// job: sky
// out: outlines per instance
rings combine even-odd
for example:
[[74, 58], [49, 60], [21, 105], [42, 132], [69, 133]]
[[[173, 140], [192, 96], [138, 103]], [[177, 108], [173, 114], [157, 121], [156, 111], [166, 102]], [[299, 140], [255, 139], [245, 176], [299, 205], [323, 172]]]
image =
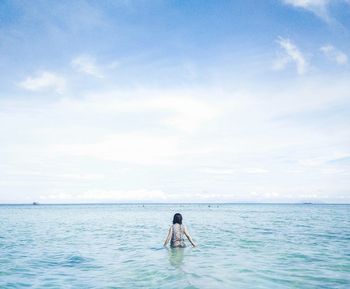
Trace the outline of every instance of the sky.
[[0, 0], [0, 203], [89, 203], [114, 202], [289, 202], [350, 203], [350, 0], [320, 0], [210, 1], [121, 0], [111, 1], [16, 1]]

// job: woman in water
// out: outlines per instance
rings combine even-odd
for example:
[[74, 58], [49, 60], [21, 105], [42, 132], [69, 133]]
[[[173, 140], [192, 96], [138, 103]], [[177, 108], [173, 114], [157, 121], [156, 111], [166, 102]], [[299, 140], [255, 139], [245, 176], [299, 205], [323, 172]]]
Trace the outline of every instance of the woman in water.
[[192, 245], [194, 247], [196, 246], [188, 232], [186, 227], [182, 224], [182, 216], [180, 213], [176, 213], [173, 218], [173, 224], [170, 228], [166, 239], [164, 243], [165, 247], [170, 240], [170, 246], [173, 248], [182, 248], [186, 247], [183, 236], [184, 234]]

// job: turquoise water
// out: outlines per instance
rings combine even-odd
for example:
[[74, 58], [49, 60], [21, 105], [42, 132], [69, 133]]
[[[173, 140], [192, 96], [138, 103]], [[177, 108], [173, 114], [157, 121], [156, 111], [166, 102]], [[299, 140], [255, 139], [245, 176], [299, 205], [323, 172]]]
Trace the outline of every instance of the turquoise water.
[[[210, 288], [350, 288], [350, 205], [260, 205], [256, 204], [202, 205], [113, 205], [78, 205], [0, 206], [0, 288]], [[175, 211], [182, 213], [187, 226], [198, 247], [181, 249], [163, 249], [162, 244]]]

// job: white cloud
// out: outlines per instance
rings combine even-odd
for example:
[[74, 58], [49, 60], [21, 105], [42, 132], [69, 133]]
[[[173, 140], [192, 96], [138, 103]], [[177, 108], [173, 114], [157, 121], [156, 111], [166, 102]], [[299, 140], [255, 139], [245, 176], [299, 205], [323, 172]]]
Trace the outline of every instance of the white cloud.
[[71, 143], [54, 146], [53, 150], [56, 154], [65, 155], [80, 156], [99, 159], [106, 161], [116, 161], [128, 163], [151, 165], [167, 163], [174, 157], [179, 154], [178, 141], [175, 137], [160, 137], [156, 135], [152, 135], [139, 133], [127, 133], [125, 134], [116, 134], [105, 139], [94, 143]]
[[315, 14], [323, 19], [328, 22], [330, 19], [329, 14], [327, 10], [327, 7], [331, 0], [283, 0], [283, 2], [289, 5], [296, 7], [305, 9]]
[[327, 58], [331, 60], [336, 62], [337, 64], [342, 65], [346, 64], [348, 61], [348, 56], [344, 53], [333, 46], [329, 44], [328, 45], [322, 46], [320, 49]]
[[95, 58], [89, 55], [84, 54], [77, 57], [72, 60], [71, 63], [72, 67], [78, 71], [85, 74], [93, 76], [99, 78], [103, 78], [104, 76], [100, 68], [97, 66]]
[[61, 94], [64, 90], [66, 85], [66, 82], [64, 78], [54, 73], [45, 71], [41, 73], [36, 76], [32, 77], [28, 77], [23, 81], [18, 84], [21, 87], [28, 90], [35, 91], [49, 90], [51, 89]]
[[[183, 137], [201, 132], [212, 121], [220, 115], [221, 108], [215, 103], [199, 99], [198, 95], [189, 93], [185, 91], [163, 91], [145, 90], [136, 92], [128, 92], [96, 93], [81, 99], [64, 98], [58, 102], [50, 109], [54, 115], [64, 115], [64, 119], [69, 120], [76, 124], [77, 130], [71, 124], [65, 128], [64, 133], [72, 129], [72, 134], [88, 133], [92, 136], [90, 141], [83, 142], [62, 138], [59, 143], [53, 146], [51, 153], [56, 154], [91, 158], [106, 161], [115, 161], [134, 164], [149, 165], [173, 163], [176, 158], [188, 155], [207, 153], [213, 149], [209, 146], [193, 148], [184, 146]], [[119, 120], [122, 130], [110, 130], [110, 126], [115, 127], [117, 123], [100, 122], [101, 119], [110, 119]], [[94, 125], [87, 129], [84, 124], [85, 120]], [[99, 125], [103, 125], [105, 129], [93, 129]], [[40, 133], [47, 134], [49, 130], [40, 130]], [[60, 132], [56, 127], [56, 135]]]
[[[198, 95], [194, 96], [185, 91], [165, 91], [161, 92], [157, 91], [147, 90], [145, 91], [139, 91], [134, 93], [140, 97], [136, 99], [128, 92], [116, 93], [100, 93], [94, 94], [86, 98], [82, 101], [80, 100], [64, 99], [61, 104], [65, 108], [69, 110], [77, 110], [88, 113], [97, 113], [101, 112], [106, 113], [159, 113], [163, 115], [162, 120], [158, 123], [165, 126], [174, 128], [183, 132], [192, 133], [200, 129], [214, 119], [220, 114], [220, 109], [212, 103], [200, 100]], [[124, 99], [130, 96], [130, 99]]]
[[349, 4], [350, 4], [350, 0], [282, 0], [285, 4], [290, 5], [294, 7], [301, 8], [309, 11], [313, 13], [327, 22], [333, 22], [333, 20], [330, 14], [329, 10], [329, 6], [333, 3], [339, 2], [343, 2]]
[[292, 5], [296, 7], [300, 7], [308, 9], [310, 9], [313, 7], [324, 7], [331, 1], [329, 0], [284, 0], [285, 3], [288, 4]]
[[296, 45], [289, 39], [287, 39], [280, 37], [277, 41], [277, 42], [283, 50], [283, 54], [278, 57], [275, 62], [273, 67], [277, 70], [281, 70], [285, 68], [288, 64], [293, 63], [295, 63], [298, 74], [304, 74], [307, 70], [309, 65], [304, 56]]
[[264, 174], [269, 173], [269, 170], [268, 170], [264, 168], [254, 167], [250, 167], [252, 168], [242, 168], [232, 169], [228, 168], [224, 169], [211, 168], [207, 168], [199, 170], [199, 172], [210, 174], [219, 175], [224, 175], [243, 174]]
[[175, 114], [171, 115], [165, 119], [165, 123], [178, 129], [187, 132], [191, 133], [198, 129], [204, 124], [215, 118], [219, 113], [218, 109], [207, 103], [198, 100], [193, 98], [185, 97], [178, 97], [158, 98], [150, 101], [148, 104], [149, 105], [160, 110], [171, 110], [175, 112]]
[[[93, 200], [118, 201], [126, 200], [121, 190], [126, 189], [125, 196], [132, 189], [144, 188], [147, 192], [159, 187], [164, 194], [154, 194], [154, 199], [172, 201], [267, 200], [276, 196], [276, 201], [297, 200], [304, 196], [312, 196], [316, 192], [319, 199], [327, 195], [335, 198], [348, 194], [349, 180], [345, 173], [349, 169], [336, 164], [328, 165], [329, 160], [349, 155], [348, 139], [348, 124], [338, 117], [314, 118], [313, 112], [335, 113], [327, 110], [342, 103], [349, 97], [350, 85], [346, 76], [334, 78], [329, 86], [329, 77], [317, 78], [313, 75], [307, 75], [292, 82], [275, 84], [253, 83], [243, 92], [228, 88], [174, 90], [165, 89], [155, 90], [139, 89], [104, 91], [58, 100], [52, 103], [28, 103], [22, 100], [2, 100], [0, 107], [5, 108], [0, 115], [0, 122], [8, 124], [0, 128], [0, 133], [8, 137], [1, 139], [0, 188], [4, 193], [0, 196], [0, 200], [6, 200], [11, 191], [19, 194], [12, 199], [24, 199], [21, 193], [25, 187], [32, 201], [44, 196], [42, 202], [81, 202]], [[150, 200], [146, 194], [130, 193], [129, 200]], [[121, 172], [120, 168], [129, 168], [128, 172]], [[54, 186], [56, 191], [47, 195]]]
[[83, 202], [96, 202], [100, 201], [105, 202], [121, 202], [144, 201], [163, 201], [168, 198], [167, 194], [161, 190], [143, 189], [136, 189], [130, 190], [91, 190], [80, 192], [53, 192], [49, 194], [45, 194], [38, 197], [40, 201], [49, 203], [54, 202], [66, 202], [70, 203]]

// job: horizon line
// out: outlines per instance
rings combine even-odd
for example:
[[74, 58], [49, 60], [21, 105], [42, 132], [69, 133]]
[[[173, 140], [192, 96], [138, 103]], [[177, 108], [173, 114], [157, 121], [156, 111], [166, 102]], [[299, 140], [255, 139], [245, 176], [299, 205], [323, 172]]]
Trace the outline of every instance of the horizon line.
[[345, 203], [311, 202], [306, 201], [304, 202], [112, 202], [80, 203], [42, 203], [38, 202], [26, 203], [0, 203], [0, 206], [13, 205], [29, 206], [62, 205], [228, 205], [233, 204], [231, 205], [238, 204], [255, 204], [278, 205], [350, 205], [350, 203]]

